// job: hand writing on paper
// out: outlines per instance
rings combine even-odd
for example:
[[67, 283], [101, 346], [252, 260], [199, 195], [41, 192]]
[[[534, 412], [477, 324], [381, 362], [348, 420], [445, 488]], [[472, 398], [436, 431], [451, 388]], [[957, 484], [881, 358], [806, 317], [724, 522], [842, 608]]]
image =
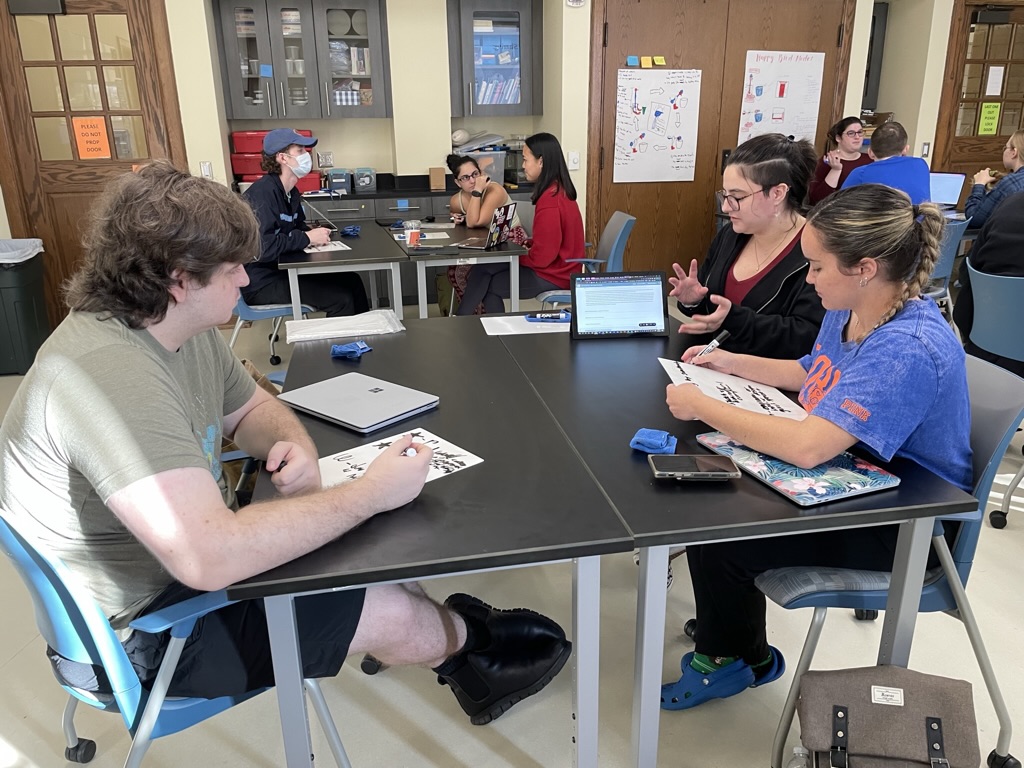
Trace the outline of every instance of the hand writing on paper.
[[289, 442], [279, 441], [273, 445], [268, 453], [265, 465], [267, 470], [271, 472], [271, 481], [281, 495], [287, 496], [321, 489], [321, 479], [317, 457], [311, 454], [302, 446]]
[[683, 363], [689, 363], [722, 373], [733, 374], [736, 355], [719, 348], [700, 356], [706, 345], [696, 345], [686, 349], [681, 358]]
[[685, 272], [679, 263], [673, 263], [672, 267], [675, 273], [675, 277], [670, 277], [669, 281], [672, 286], [669, 296], [676, 298], [684, 304], [691, 305], [699, 303], [708, 292], [708, 288], [700, 284], [697, 277], [698, 271], [697, 259], [693, 259], [690, 264], [689, 273]]
[[715, 311], [708, 315], [694, 315], [690, 318], [691, 322], [680, 324], [679, 333], [712, 333], [719, 329], [732, 307], [732, 302], [723, 296], [717, 295], [710, 295], [710, 301], [717, 307]]
[[330, 234], [331, 230], [323, 227], [319, 227], [307, 231], [307, 235], [309, 238], [311, 246], [312, 245], [318, 246], [327, 244], [330, 240]]
[[[404, 435], [395, 441], [371, 462], [360, 481], [373, 483], [379, 496], [382, 509], [395, 509], [415, 499], [419, 494], [425, 482], [433, 453], [432, 449], [421, 443], [414, 443], [411, 436]], [[411, 448], [415, 451], [415, 455], [407, 456], [406, 451]]]
[[707, 396], [702, 393], [698, 387], [692, 384], [669, 384], [666, 389], [666, 401], [670, 411], [675, 418], [682, 420], [695, 420], [699, 418], [696, 411], [697, 405], [702, 399], [707, 399]]

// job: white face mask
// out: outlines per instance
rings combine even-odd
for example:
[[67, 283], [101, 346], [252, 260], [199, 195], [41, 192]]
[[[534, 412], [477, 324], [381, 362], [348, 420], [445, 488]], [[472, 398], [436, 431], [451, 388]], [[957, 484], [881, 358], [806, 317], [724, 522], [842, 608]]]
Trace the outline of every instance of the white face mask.
[[308, 175], [312, 167], [312, 162], [311, 155], [307, 152], [303, 152], [298, 156], [293, 156], [293, 159], [297, 162], [297, 166], [289, 166], [294, 175], [300, 179]]

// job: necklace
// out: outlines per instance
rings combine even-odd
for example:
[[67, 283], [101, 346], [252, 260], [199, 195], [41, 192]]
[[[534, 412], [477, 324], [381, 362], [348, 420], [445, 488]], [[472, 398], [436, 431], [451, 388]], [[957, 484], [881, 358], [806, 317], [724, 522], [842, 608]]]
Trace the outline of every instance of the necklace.
[[783, 244], [795, 225], [795, 223], [783, 232], [782, 238], [778, 240], [771, 250], [769, 250], [763, 260], [760, 256], [756, 237], [750, 238], [753, 244], [755, 256], [755, 260], [757, 264], [757, 272], [761, 271], [763, 263], [770, 263], [773, 255]]

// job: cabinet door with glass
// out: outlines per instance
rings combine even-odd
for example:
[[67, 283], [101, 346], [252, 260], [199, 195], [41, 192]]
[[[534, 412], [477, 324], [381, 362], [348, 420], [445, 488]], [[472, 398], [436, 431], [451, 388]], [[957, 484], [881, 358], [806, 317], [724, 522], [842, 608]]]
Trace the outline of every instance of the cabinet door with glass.
[[278, 118], [285, 120], [300, 118], [317, 118], [321, 116], [321, 105], [317, 67], [317, 42], [313, 9], [310, 0], [267, 0], [271, 51], [275, 89], [275, 111]]
[[266, 0], [222, 0], [219, 6], [224, 60], [224, 80], [230, 108], [229, 118], [273, 118], [279, 115], [274, 101], [275, 91]]
[[318, 91], [323, 100], [322, 117], [388, 117], [391, 113], [387, 75], [389, 65], [386, 37], [383, 33], [386, 23], [384, 3], [377, 0], [313, 0], [317, 38], [317, 53], [319, 69]]
[[542, 0], [448, 0], [452, 82], [451, 86], [452, 116], [492, 116], [540, 114], [542, 109]]

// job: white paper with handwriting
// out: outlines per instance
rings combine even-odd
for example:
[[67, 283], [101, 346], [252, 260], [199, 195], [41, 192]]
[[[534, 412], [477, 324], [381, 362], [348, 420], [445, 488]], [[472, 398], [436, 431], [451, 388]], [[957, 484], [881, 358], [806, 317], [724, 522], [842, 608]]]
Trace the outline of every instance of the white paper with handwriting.
[[658, 358], [674, 384], [695, 384], [705, 395], [753, 412], [788, 418], [799, 421], [805, 419], [807, 415], [801, 406], [788, 398], [777, 388], [755, 382], [739, 377], [714, 371], [707, 368], [668, 359]]

